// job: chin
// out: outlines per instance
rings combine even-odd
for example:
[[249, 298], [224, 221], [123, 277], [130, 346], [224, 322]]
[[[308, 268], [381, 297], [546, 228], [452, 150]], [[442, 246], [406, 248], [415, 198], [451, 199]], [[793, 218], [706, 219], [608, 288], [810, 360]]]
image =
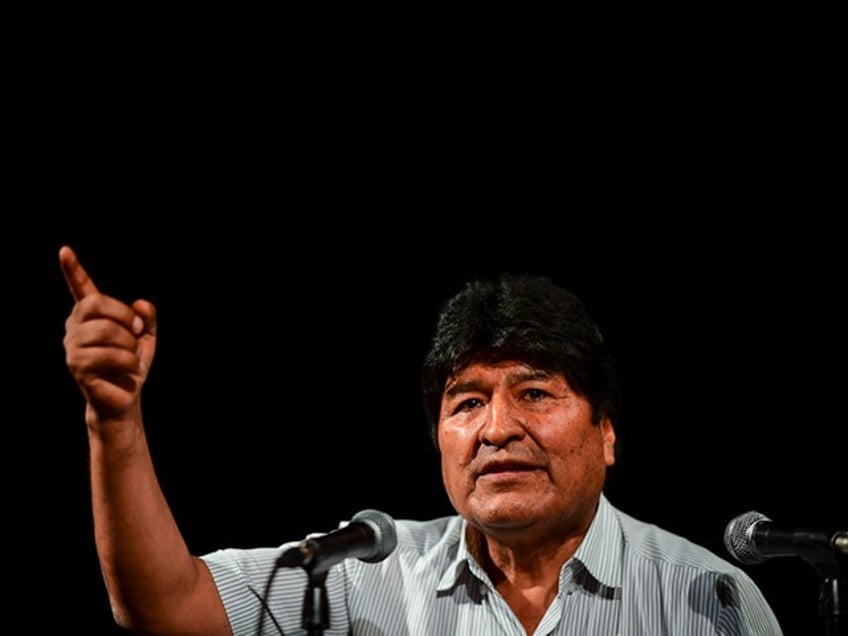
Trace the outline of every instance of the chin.
[[540, 509], [538, 505], [528, 505], [528, 497], [514, 498], [494, 497], [482, 503], [476, 503], [468, 507], [466, 517], [471, 520], [476, 520], [480, 525], [501, 528], [522, 528], [532, 523], [541, 517], [545, 517], [544, 511]]

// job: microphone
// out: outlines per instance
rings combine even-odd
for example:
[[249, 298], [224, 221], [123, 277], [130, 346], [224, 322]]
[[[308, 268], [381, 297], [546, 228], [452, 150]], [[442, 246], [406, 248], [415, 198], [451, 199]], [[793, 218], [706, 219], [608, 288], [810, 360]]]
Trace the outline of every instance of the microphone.
[[760, 563], [771, 557], [784, 556], [793, 556], [802, 558], [816, 564], [835, 559], [837, 551], [848, 555], [848, 544], [845, 540], [845, 532], [838, 532], [831, 538], [824, 532], [800, 528], [788, 528], [779, 526], [766, 516], [756, 511], [749, 511], [734, 518], [727, 525], [724, 534], [724, 543], [729, 553], [738, 561], [744, 564]]
[[314, 575], [323, 574], [333, 565], [347, 558], [356, 558], [369, 563], [375, 563], [383, 560], [395, 549], [397, 542], [395, 523], [393, 519], [385, 513], [370, 508], [359, 512], [344, 526], [336, 530], [319, 536], [309, 537], [284, 551], [277, 561], [277, 567], [302, 567]]

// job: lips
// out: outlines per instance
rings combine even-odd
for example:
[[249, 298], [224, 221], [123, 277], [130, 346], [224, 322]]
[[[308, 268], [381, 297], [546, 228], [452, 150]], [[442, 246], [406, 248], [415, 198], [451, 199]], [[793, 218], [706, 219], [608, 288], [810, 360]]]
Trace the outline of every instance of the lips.
[[477, 477], [481, 476], [493, 474], [517, 472], [527, 472], [537, 470], [541, 467], [537, 465], [529, 462], [518, 460], [500, 459], [502, 460], [489, 460], [485, 462], [477, 472]]

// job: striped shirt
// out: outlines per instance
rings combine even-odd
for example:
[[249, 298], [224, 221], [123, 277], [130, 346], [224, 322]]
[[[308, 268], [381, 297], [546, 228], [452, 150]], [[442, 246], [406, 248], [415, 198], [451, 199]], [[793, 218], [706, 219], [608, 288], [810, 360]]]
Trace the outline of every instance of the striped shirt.
[[[687, 539], [638, 520], [618, 510], [602, 494], [596, 516], [576, 553], [561, 568], [558, 593], [535, 631], [535, 635], [606, 636], [783, 635], [780, 625], [760, 590], [743, 570]], [[465, 537], [466, 522], [457, 515], [425, 521], [396, 520], [398, 546], [386, 559], [374, 564], [350, 557], [331, 567], [325, 582], [329, 619], [325, 635], [410, 636], [460, 635], [465, 636], [525, 635], [521, 624], [467, 548]], [[301, 612], [308, 580], [301, 568], [274, 568], [282, 548], [222, 549], [203, 556], [214, 577], [235, 635], [256, 635], [264, 599], [270, 612], [261, 619], [263, 635], [305, 634]]]

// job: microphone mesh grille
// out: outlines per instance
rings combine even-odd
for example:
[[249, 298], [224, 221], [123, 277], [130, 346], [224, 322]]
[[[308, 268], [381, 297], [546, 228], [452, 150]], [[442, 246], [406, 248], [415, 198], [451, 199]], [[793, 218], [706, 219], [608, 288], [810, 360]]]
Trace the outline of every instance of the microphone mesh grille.
[[385, 513], [374, 509], [367, 509], [359, 512], [353, 516], [352, 521], [364, 521], [369, 522], [377, 537], [378, 544], [373, 555], [368, 557], [361, 557], [360, 560], [371, 563], [381, 561], [387, 557], [395, 548], [397, 544], [397, 539], [395, 523], [392, 517]]
[[728, 551], [735, 559], [744, 564], [752, 564], [759, 563], [765, 560], [756, 550], [753, 542], [752, 533], [755, 526], [764, 521], [771, 521], [768, 517], [756, 511], [749, 511], [738, 516], [731, 520], [726, 527], [724, 534], [724, 543]]

